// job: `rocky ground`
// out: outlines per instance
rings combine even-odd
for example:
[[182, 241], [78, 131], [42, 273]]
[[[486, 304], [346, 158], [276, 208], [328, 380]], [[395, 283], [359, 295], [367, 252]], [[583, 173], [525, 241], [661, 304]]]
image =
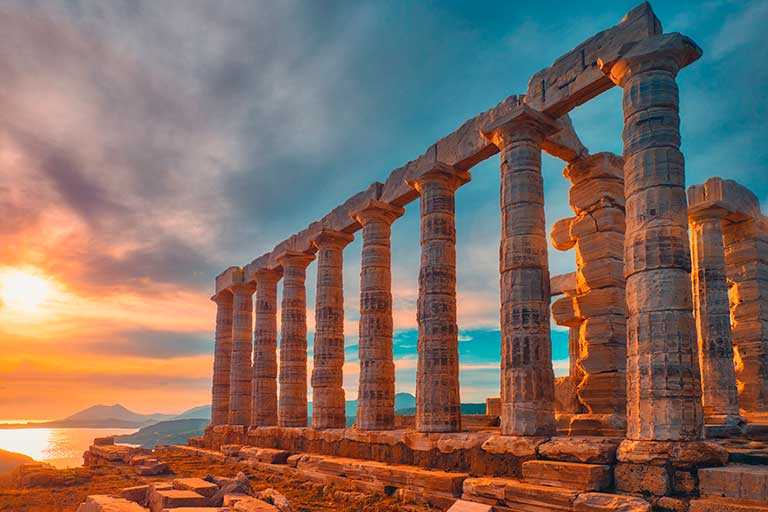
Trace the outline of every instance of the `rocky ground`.
[[271, 488], [286, 496], [294, 509], [299, 512], [430, 512], [435, 510], [423, 505], [407, 504], [390, 497], [337, 490], [331, 486], [302, 481], [287, 476], [264, 472], [242, 464], [212, 461], [174, 452], [157, 451], [162, 458], [170, 467], [172, 474], [158, 476], [137, 476], [131, 466], [110, 464], [64, 470], [48, 469], [25, 475], [18, 471], [0, 475], [0, 512], [74, 512], [88, 495], [107, 494], [119, 494], [120, 490], [127, 487], [162, 481], [170, 481], [179, 477], [234, 476], [241, 471], [249, 477], [252, 489], [256, 492]]

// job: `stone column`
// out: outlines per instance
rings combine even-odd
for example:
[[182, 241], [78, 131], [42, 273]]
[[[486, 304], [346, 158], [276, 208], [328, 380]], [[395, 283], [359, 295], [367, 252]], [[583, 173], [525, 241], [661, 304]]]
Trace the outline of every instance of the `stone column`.
[[306, 292], [305, 288], [306, 268], [315, 257], [310, 254], [292, 251], [286, 251], [277, 256], [277, 261], [283, 268], [283, 290], [281, 324], [279, 380], [280, 394], [278, 412], [278, 425], [284, 427], [306, 427], [308, 418], [307, 411], [307, 335], [306, 312]]
[[458, 367], [458, 334], [456, 304], [456, 245], [454, 194], [457, 188], [471, 179], [469, 173], [456, 170], [444, 164], [436, 164], [434, 168], [408, 183], [420, 193], [421, 231], [421, 265], [419, 277], [419, 296], [417, 306], [418, 332], [418, 354], [416, 384], [416, 429], [420, 432], [455, 432], [461, 430], [461, 418]]
[[314, 365], [311, 380], [313, 395], [312, 427], [317, 429], [334, 428], [342, 428], [346, 427], [345, 396], [343, 385], [344, 341], [343, 248], [354, 239], [353, 235], [341, 232], [323, 230], [312, 242], [317, 248], [317, 285], [315, 313], [316, 317], [314, 344]]
[[360, 370], [358, 392], [357, 427], [364, 430], [390, 430], [394, 428], [394, 418], [395, 372], [392, 341], [393, 333], [390, 235], [392, 222], [403, 214], [404, 209], [371, 199], [363, 208], [353, 214], [353, 218], [362, 225], [362, 247], [360, 297], [359, 348]]
[[730, 294], [732, 326], [732, 334], [736, 355], [736, 375], [739, 391], [739, 405], [749, 422], [768, 422], [768, 218], [760, 216], [746, 221], [727, 224], [724, 229], [725, 256], [727, 275], [731, 283]]
[[212, 402], [211, 425], [218, 425], [228, 424], [229, 419], [230, 381], [232, 350], [232, 329], [233, 297], [231, 293], [226, 290], [210, 298], [217, 304], [214, 358], [212, 385]]
[[251, 415], [252, 345], [252, 325], [253, 305], [252, 296], [254, 292], [254, 287], [248, 284], [237, 284], [230, 288], [233, 295], [232, 348], [232, 359], [230, 381], [230, 398], [229, 425], [250, 425]]
[[623, 88], [624, 128], [623, 132], [626, 210], [625, 263], [627, 318], [627, 439], [632, 440], [688, 440], [701, 438], [703, 422], [699, 365], [693, 324], [687, 211], [683, 157], [679, 150], [680, 141], [676, 73], [684, 66], [699, 57], [700, 51], [692, 41], [678, 34], [667, 34], [639, 44], [618, 62], [600, 66], [615, 83]]
[[546, 135], [557, 132], [555, 120], [522, 105], [517, 111], [484, 130], [482, 135], [499, 147], [501, 158], [501, 204], [502, 226], [500, 255], [501, 327], [502, 332], [501, 361], [501, 434], [506, 435], [536, 436], [553, 434], [555, 430], [554, 409], [554, 376], [552, 364], [549, 314], [550, 308], [550, 284], [544, 211], [543, 181], [541, 171], [541, 145]]
[[277, 283], [282, 275], [281, 270], [272, 270], [262, 269], [255, 272], [253, 277], [256, 284], [254, 339], [253, 371], [252, 378], [252, 407], [251, 426], [277, 426], [277, 378], [278, 374], [277, 357]]
[[689, 212], [689, 218], [691, 235], [693, 310], [697, 331], [702, 392], [702, 400], [705, 423], [709, 425], [726, 425], [737, 426], [741, 423], [737, 392], [731, 331], [729, 298], [725, 267], [722, 223], [728, 212], [720, 208], [707, 208]]

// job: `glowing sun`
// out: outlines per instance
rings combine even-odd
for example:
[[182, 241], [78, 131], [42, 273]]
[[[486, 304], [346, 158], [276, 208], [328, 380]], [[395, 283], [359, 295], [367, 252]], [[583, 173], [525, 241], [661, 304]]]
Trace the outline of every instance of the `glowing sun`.
[[2, 301], [2, 307], [23, 312], [35, 312], [47, 301], [53, 297], [55, 289], [51, 281], [35, 273], [29, 271], [16, 269], [6, 269], [0, 271], [0, 301]]

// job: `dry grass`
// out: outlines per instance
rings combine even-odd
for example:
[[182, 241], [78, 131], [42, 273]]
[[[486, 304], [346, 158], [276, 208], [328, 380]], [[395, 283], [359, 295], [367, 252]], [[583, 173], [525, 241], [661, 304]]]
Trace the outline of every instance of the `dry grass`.
[[[157, 477], [141, 477], [133, 474], [131, 467], [124, 465], [112, 465], [56, 471], [55, 481], [41, 487], [18, 489], [10, 474], [0, 475], [0, 512], [74, 512], [87, 495], [98, 494], [117, 494], [122, 488], [145, 483], [171, 479], [181, 477], [234, 476], [241, 470], [250, 477], [254, 492], [272, 487], [286, 496], [297, 510], [304, 512], [392, 512], [400, 511], [427, 512], [436, 510], [426, 506], [401, 503], [393, 498], [381, 495], [369, 495], [364, 499], [345, 502], [345, 493], [334, 492], [316, 483], [300, 481], [295, 478], [255, 469], [245, 465], [207, 460], [174, 452], [163, 452], [160, 458], [170, 465], [173, 474]], [[358, 493], [349, 493], [352, 497]]]

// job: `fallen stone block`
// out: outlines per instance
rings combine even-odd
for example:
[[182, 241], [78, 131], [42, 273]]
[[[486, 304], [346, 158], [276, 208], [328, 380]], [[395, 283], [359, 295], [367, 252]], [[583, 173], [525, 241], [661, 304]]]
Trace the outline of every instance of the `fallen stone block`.
[[493, 507], [487, 504], [480, 503], [463, 500], [459, 498], [446, 512], [493, 512]]
[[608, 464], [615, 462], [616, 451], [622, 439], [617, 439], [593, 437], [556, 437], [538, 446], [538, 454], [545, 458], [552, 460], [587, 463]]
[[134, 470], [137, 475], [144, 476], [155, 476], [168, 473], [171, 471], [167, 463], [161, 462], [156, 462], [149, 464], [143, 464], [136, 466], [134, 466]]
[[192, 491], [171, 489], [169, 490], [153, 490], [149, 494], [149, 504], [151, 512], [160, 512], [164, 509], [168, 508], [175, 509], [181, 507], [204, 507], [208, 506], [206, 498], [199, 494]]
[[149, 485], [141, 485], [137, 486], [134, 486], [122, 489], [120, 492], [120, 496], [123, 498], [141, 505], [145, 505], [146, 504], [149, 491], [150, 487]]
[[273, 505], [280, 512], [295, 512], [295, 509], [291, 505], [288, 499], [284, 495], [272, 488], [268, 488], [258, 493], [257, 498]]
[[768, 467], [747, 465], [731, 464], [725, 467], [703, 468], [698, 471], [699, 481], [699, 491], [702, 496], [725, 497], [747, 500], [768, 501]]
[[640, 498], [635, 497], [601, 493], [587, 492], [579, 495], [574, 502], [573, 509], [574, 512], [652, 512], [651, 504]]
[[601, 490], [611, 486], [611, 467], [607, 465], [555, 461], [534, 460], [523, 463], [522, 474], [525, 481], [536, 484], [580, 490]]
[[103, 446], [114, 445], [114, 437], [110, 436], [105, 436], [107, 437], [100, 437], [94, 438], [93, 443], [93, 445], [98, 446]]
[[104, 495], [94, 495], [86, 497], [86, 501], [79, 505], [76, 512], [145, 512], [148, 510], [134, 502], [122, 498], [118, 498]]
[[240, 457], [246, 460], [253, 460], [273, 464], [282, 464], [286, 463], [289, 456], [289, 451], [276, 449], [251, 447], [242, 447], [239, 452]]
[[279, 510], [276, 506], [265, 501], [251, 496], [245, 496], [232, 501], [231, 499], [228, 506], [235, 512], [279, 512]]
[[707, 497], [698, 499], [691, 500], [689, 507], [689, 512], [768, 512], [768, 503], [764, 501], [737, 500], [729, 498]]
[[220, 452], [227, 456], [239, 456], [239, 453], [243, 445], [235, 444], [224, 444], [220, 446]]
[[180, 478], [172, 480], [173, 489], [182, 490], [187, 490], [195, 492], [207, 498], [210, 498], [214, 496], [218, 490], [218, 487], [215, 483], [207, 481], [201, 478]]

